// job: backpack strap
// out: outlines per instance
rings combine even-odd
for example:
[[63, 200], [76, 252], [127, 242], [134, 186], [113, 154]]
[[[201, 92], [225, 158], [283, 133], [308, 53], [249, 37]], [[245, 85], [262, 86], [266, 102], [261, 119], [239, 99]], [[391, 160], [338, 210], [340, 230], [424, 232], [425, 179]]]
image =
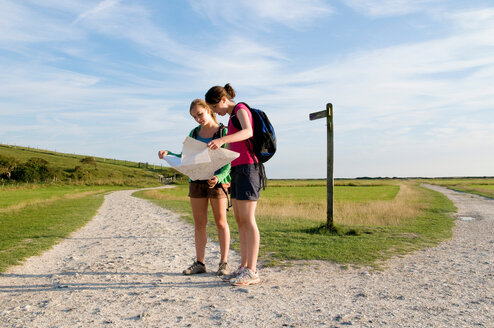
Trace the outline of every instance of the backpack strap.
[[[238, 118], [237, 117], [235, 113], [235, 109], [237, 105], [242, 104], [248, 108], [251, 113], [252, 118], [252, 122], [254, 119], [251, 108], [249, 105], [244, 102], [240, 102], [236, 104], [231, 116], [231, 121], [233, 126], [239, 130], [242, 130], [242, 128]], [[255, 164], [258, 166], [259, 162], [256, 157], [253, 150], [254, 145], [252, 140], [254, 135], [254, 128], [252, 125], [253, 135], [251, 138], [246, 139], [247, 149], [248, 149], [251, 156], [254, 160]], [[253, 121], [252, 124], [254, 123]]]
[[[254, 164], [259, 170], [260, 180], [262, 189], [265, 190], [267, 183], [267, 179], [264, 166], [257, 158], [254, 152], [253, 147], [254, 147], [253, 136], [246, 140], [247, 148], [251, 156], [254, 160]], [[234, 111], [233, 110], [231, 118], [232, 123], [237, 129], [242, 130], [241, 125]], [[254, 115], [252, 110], [250, 106], [244, 102], [240, 102], [235, 105], [235, 108], [238, 104], [242, 104], [248, 108], [251, 113], [253, 122], [254, 120]], [[253, 133], [254, 135], [254, 127], [252, 127]]]
[[[213, 139], [215, 139], [219, 138], [223, 136], [223, 131], [225, 128], [225, 126], [221, 123], [219, 123], [219, 128], [215, 133], [213, 136]], [[198, 132], [200, 128], [200, 126], [197, 126], [192, 132], [191, 137], [195, 139], [197, 139], [198, 135]]]
[[225, 128], [225, 126], [221, 123], [219, 123], [219, 128], [215, 134], [213, 135], [213, 139], [217, 139], [223, 137], [223, 132]]
[[198, 135], [198, 131], [200, 128], [200, 126], [197, 126], [192, 132], [192, 133], [191, 137], [195, 139], [197, 139]]
[[223, 190], [226, 196], [227, 200], [227, 210], [228, 212], [231, 207], [232, 207], [232, 203], [231, 198], [228, 191], [227, 191], [223, 185], [224, 184], [220, 184], [221, 189]]
[[231, 119], [233, 126], [239, 130], [243, 130], [242, 129], [241, 125], [237, 117], [235, 112], [235, 108], [240, 104], [242, 104], [248, 108], [251, 112], [252, 114], [252, 111], [249, 105], [244, 102], [240, 102], [236, 104], [233, 111], [232, 112]]

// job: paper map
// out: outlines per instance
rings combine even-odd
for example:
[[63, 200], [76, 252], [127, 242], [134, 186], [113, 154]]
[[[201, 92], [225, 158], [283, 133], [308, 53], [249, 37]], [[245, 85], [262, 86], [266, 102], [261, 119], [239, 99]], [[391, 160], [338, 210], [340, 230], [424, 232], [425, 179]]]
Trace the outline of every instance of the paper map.
[[208, 148], [206, 143], [202, 142], [188, 136], [183, 143], [182, 158], [168, 155], [163, 158], [173, 167], [173, 168], [186, 175], [192, 180], [207, 180], [213, 177], [215, 172], [238, 157], [241, 154], [222, 148], [212, 150]]

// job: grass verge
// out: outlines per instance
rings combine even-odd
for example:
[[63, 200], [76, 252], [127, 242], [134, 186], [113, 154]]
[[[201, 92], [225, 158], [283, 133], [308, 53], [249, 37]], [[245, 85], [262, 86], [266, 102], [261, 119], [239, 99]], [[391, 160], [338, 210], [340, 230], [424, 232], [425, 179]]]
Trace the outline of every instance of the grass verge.
[[440, 185], [456, 191], [465, 192], [475, 194], [493, 199], [494, 199], [494, 179], [490, 178], [479, 178], [475, 179], [436, 179], [424, 180], [425, 183]]
[[22, 188], [18, 190], [0, 191], [12, 196], [2, 198], [2, 203], [0, 207], [0, 272], [4, 272], [9, 266], [19, 264], [24, 259], [30, 256], [37, 255], [50, 248], [56, 243], [67, 236], [72, 232], [84, 226], [95, 214], [97, 210], [102, 204], [105, 192], [124, 188], [118, 187], [95, 187], [59, 186], [58, 187], [32, 188]]
[[[369, 185], [341, 186], [335, 186], [336, 207], [344, 202], [354, 203], [353, 216], [362, 211], [360, 220], [348, 222], [336, 222], [336, 231], [326, 231], [320, 227], [325, 223], [317, 213], [321, 200], [318, 192], [313, 185], [304, 188], [299, 181], [291, 193], [279, 188], [291, 188], [284, 184], [277, 187], [270, 184], [267, 190], [261, 196], [265, 203], [274, 202], [269, 211], [262, 210], [260, 201], [256, 218], [261, 235], [260, 260], [267, 265], [276, 265], [292, 260], [328, 260], [343, 264], [364, 265], [379, 267], [387, 258], [435, 245], [441, 241], [451, 237], [454, 222], [449, 214], [455, 210], [453, 204], [443, 195], [411, 183], [397, 187], [396, 182], [388, 183], [388, 187], [369, 189]], [[189, 222], [193, 223], [187, 192], [187, 185], [171, 189], [140, 191], [134, 194], [139, 197], [149, 199], [157, 204], [179, 213]], [[366, 212], [371, 203], [396, 203], [391, 205], [375, 207], [373, 211], [383, 217], [392, 216], [399, 212], [412, 208], [407, 214], [397, 219], [371, 221], [367, 223], [361, 219], [370, 213]], [[239, 250], [237, 226], [230, 212], [228, 217], [232, 236], [232, 248]], [[212, 218], [208, 224], [208, 232], [212, 238], [216, 239], [216, 230]], [[297, 211], [284, 211], [287, 203], [298, 205]], [[394, 206], [399, 210], [391, 211]], [[351, 193], [346, 188], [353, 188]], [[279, 213], [272, 209], [279, 208]]]

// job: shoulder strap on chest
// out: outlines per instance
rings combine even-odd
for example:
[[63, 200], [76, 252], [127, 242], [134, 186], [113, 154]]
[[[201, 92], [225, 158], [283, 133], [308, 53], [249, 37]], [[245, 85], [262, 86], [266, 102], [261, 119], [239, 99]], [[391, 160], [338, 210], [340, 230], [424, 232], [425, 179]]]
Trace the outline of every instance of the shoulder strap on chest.
[[198, 131], [200, 128], [200, 126], [198, 126], [195, 128], [194, 129], [191, 136], [192, 138], [197, 139], [198, 135]]
[[213, 135], [213, 139], [217, 139], [222, 137], [223, 136], [223, 132], [225, 128], [225, 126], [221, 123], [219, 123], [219, 128], [215, 134]]

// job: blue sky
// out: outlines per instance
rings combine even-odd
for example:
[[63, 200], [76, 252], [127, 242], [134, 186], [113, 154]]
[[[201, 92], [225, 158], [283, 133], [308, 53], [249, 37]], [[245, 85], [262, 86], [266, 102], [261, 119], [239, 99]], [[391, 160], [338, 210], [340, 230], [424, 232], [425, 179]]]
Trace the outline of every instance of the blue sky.
[[237, 1], [193, 0], [148, 1], [116, 0], [0, 0], [0, 143], [21, 145], [72, 153], [91, 155], [166, 165], [156, 157], [159, 149], [180, 150], [182, 141], [195, 124], [188, 112], [190, 101], [204, 96], [209, 87], [229, 82], [237, 91], [236, 99], [266, 111], [274, 124], [278, 138], [278, 153], [266, 165], [269, 178], [321, 178], [326, 176], [326, 128], [324, 120], [308, 121], [309, 113], [325, 109], [326, 103], [333, 102], [335, 133], [335, 177], [386, 176], [494, 176], [494, 5], [492, 1], [378, 0], [241, 0]]

